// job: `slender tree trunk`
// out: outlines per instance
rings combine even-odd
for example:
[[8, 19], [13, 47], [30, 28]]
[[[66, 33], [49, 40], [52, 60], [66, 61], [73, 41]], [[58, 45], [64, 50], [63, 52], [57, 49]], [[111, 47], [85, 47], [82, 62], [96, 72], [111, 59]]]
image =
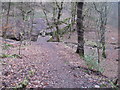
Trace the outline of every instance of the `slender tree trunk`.
[[56, 38], [58, 42], [60, 42], [60, 38], [59, 25], [58, 27], [60, 19], [60, 18], [62, 14], [61, 15], [63, 7], [63, 2], [59, 3], [61, 4], [59, 6], [57, 2], [56, 3], [57, 7], [59, 11], [58, 12], [56, 25], [56, 31], [57, 29]]
[[[31, 22], [30, 33], [29, 32], [30, 38], [30, 46], [31, 44], [32, 38], [33, 26], [35, 13], [35, 6], [34, 7], [33, 5], [32, 13]], [[35, 4], [35, 3], [34, 1], [34, 6]]]
[[102, 55], [105, 59], [106, 58], [106, 54], [105, 50], [106, 52], [105, 43], [105, 33], [106, 27], [105, 27], [107, 23], [107, 17], [108, 11], [107, 4], [105, 1], [104, 4], [103, 2], [101, 6], [103, 7], [100, 7], [100, 10], [98, 9], [95, 3], [93, 3], [94, 5], [95, 10], [99, 13], [100, 17], [99, 15], [100, 27], [100, 42], [102, 46]]
[[106, 54], [105, 49], [106, 51], [105, 44], [105, 28], [103, 26], [101, 33], [101, 38], [102, 50], [102, 55], [105, 59], [106, 58]]
[[78, 2], [77, 7], [77, 27], [78, 41], [78, 45], [76, 53], [80, 54], [79, 55], [84, 57], [84, 35], [83, 22], [82, 12], [83, 6], [84, 3], [82, 2]]
[[69, 30], [70, 33], [68, 39], [70, 39], [72, 32], [72, 31], [76, 30], [74, 28], [75, 21], [77, 20], [75, 20], [76, 16], [76, 4], [78, 3], [74, 2], [71, 2], [71, 17], [70, 22], [71, 24]]
[[10, 10], [11, 2], [9, 2], [8, 5], [7, 17], [5, 27], [7, 28], [3, 29], [3, 33], [2, 34], [5, 39], [6, 37], [6, 33], [8, 29], [7, 27], [8, 27], [9, 16]]
[[106, 54], [105, 50], [106, 52], [105, 43], [105, 33], [106, 27], [105, 27], [107, 23], [107, 17], [106, 12], [107, 10], [105, 8], [104, 12], [103, 10], [100, 16], [101, 19], [99, 20], [101, 20], [100, 31], [101, 38], [100, 42], [102, 45], [102, 55], [105, 59], [106, 58]]

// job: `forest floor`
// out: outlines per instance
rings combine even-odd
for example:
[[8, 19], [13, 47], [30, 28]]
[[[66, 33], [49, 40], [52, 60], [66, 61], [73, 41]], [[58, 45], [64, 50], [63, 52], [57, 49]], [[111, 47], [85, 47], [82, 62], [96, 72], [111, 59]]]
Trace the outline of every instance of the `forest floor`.
[[[105, 69], [104, 70], [103, 75], [104, 75], [112, 79], [118, 77], [118, 48], [117, 50], [118, 44], [118, 29], [115, 27], [108, 25], [110, 26], [107, 26], [105, 37], [106, 41], [106, 54], [107, 58], [101, 58], [100, 63], [101, 61], [101, 67]], [[85, 31], [85, 48], [84, 46], [85, 51], [85, 55], [92, 55], [90, 54], [94, 52], [95, 54], [93, 55], [97, 54], [96, 49], [96, 48], [90, 46], [97, 45], [95, 44], [96, 40], [95, 34], [96, 36], [94, 29], [93, 31], [91, 30], [87, 30], [89, 31]], [[68, 40], [67, 38], [69, 37], [69, 34], [66, 34], [63, 39], [64, 42], [70, 42], [66, 45], [68, 46], [74, 50], [75, 52], [77, 48], [77, 46], [71, 43], [77, 43], [77, 34], [75, 31]]]
[[[20, 87], [24, 85], [28, 88], [34, 88], [38, 87], [43, 88], [81, 88], [102, 87], [112, 87], [112, 86], [108, 80], [117, 77], [118, 61], [116, 61], [118, 58], [118, 53], [117, 49], [114, 49], [117, 47], [118, 35], [118, 31], [111, 27], [109, 27], [106, 34], [106, 50], [107, 58], [101, 60], [101, 67], [104, 68], [103, 76], [96, 73], [87, 73], [90, 71], [86, 69], [87, 67], [84, 60], [77, 54], [75, 53], [76, 49], [76, 46], [74, 45], [67, 44], [63, 43], [63, 42], [68, 42], [77, 43], [77, 36], [76, 32], [71, 34], [71, 38], [67, 39], [69, 36], [69, 34], [67, 34], [61, 39], [64, 41], [62, 42], [47, 42], [49, 38], [49, 36], [43, 37], [40, 36], [37, 41], [38, 42], [31, 42], [31, 45], [23, 45], [21, 49], [21, 57], [17, 58], [15, 57], [5, 56], [8, 58], [4, 58], [1, 60], [2, 68], [2, 87]], [[9, 40], [7, 41], [15, 46], [13, 47], [12, 47], [7, 50], [3, 50], [3, 53], [6, 53], [6, 55], [18, 55], [19, 43], [20, 42]], [[91, 42], [88, 43], [90, 44], [94, 44], [95, 38], [95, 32], [93, 31], [87, 32], [86, 30], [85, 35], [85, 39]], [[92, 47], [85, 46], [85, 54], [90, 54], [90, 53], [95, 51], [95, 48], [90, 48]]]
[[[81, 67], [86, 67], [85, 63], [79, 56], [79, 55], [72, 51], [74, 50], [69, 47], [68, 47], [63, 43], [52, 42], [48, 42], [46, 41], [50, 38], [48, 37], [39, 37], [37, 42], [32, 42], [31, 45], [23, 46], [22, 46], [21, 50], [21, 54], [22, 58], [9, 57], [7, 58], [2, 59], [2, 69], [3, 67], [2, 76], [2, 86], [5, 87], [18, 87], [25, 86], [28, 88], [34, 88], [38, 87], [43, 88], [89, 88], [94, 87], [98, 88], [103, 87], [112, 87], [112, 85], [108, 81], [109, 79], [103, 76], [94, 74], [88, 74], [86, 70], [83, 68]], [[15, 47], [8, 49], [7, 52], [8, 53], [11, 55], [16, 54], [18, 54], [18, 49], [17, 44], [20, 45], [16, 42], [17, 43]]]

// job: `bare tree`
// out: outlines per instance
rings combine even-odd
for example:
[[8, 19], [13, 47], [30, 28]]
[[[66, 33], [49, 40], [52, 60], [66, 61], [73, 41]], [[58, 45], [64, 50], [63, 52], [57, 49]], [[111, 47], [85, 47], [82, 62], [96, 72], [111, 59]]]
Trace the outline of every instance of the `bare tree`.
[[[10, 13], [11, 2], [6, 3], [8, 4], [8, 8], [7, 8], [7, 15], [6, 16], [8, 16], [6, 17], [6, 23], [5, 26], [4, 25], [2, 29], [3, 31], [2, 31], [2, 35], [4, 38], [6, 38], [6, 33], [8, 29], [8, 23], [9, 23], [9, 13]], [[4, 28], [5, 27], [5, 28]]]
[[106, 58], [105, 47], [106, 47], [105, 44], [105, 34], [106, 30], [107, 18], [108, 11], [108, 7], [106, 2], [102, 2], [104, 3], [98, 3], [97, 5], [100, 4], [100, 5], [98, 8], [94, 2], [93, 4], [94, 4], [95, 11], [96, 10], [99, 15], [98, 22], [99, 20], [99, 28], [98, 28], [100, 31], [99, 30], [100, 34], [100, 42], [102, 45], [102, 55], [105, 59]]
[[[60, 35], [59, 29], [60, 19], [62, 14], [63, 6], [63, 2], [58, 3], [60, 2], [55, 2], [55, 3], [57, 7], [56, 10], [57, 8], [58, 12], [56, 18], [54, 18], [54, 24], [56, 28], [56, 31], [55, 36], [58, 42], [60, 41], [60, 38], [59, 33]], [[54, 8], [54, 10], [55, 10], [55, 9]]]
[[[52, 39], [51, 37], [50, 41], [55, 41], [59, 42], [60, 40], [60, 30], [59, 26], [61, 23], [60, 19], [61, 19], [63, 7], [64, 2], [56, 2], [58, 1], [50, 3], [51, 5], [50, 4], [51, 7], [49, 8], [52, 8], [52, 17], [51, 18], [53, 19], [50, 20], [47, 15], [47, 14], [49, 11], [50, 10], [46, 7], [45, 6], [46, 4], [47, 6], [47, 2], [45, 5], [44, 4], [40, 4], [42, 5], [43, 12], [45, 16], [45, 17], [48, 27], [47, 29], [50, 29], [52, 32]], [[53, 28], [54, 31], [52, 31]]]
[[[51, 30], [52, 33], [53, 25], [52, 27], [48, 18], [47, 12], [48, 12], [46, 9], [46, 5], [41, 2], [40, 4], [43, 12], [45, 16], [46, 21], [48, 28], [46, 28]], [[52, 36], [53, 38], [53, 33]], [[43, 32], [45, 32], [44, 30]]]
[[75, 2], [71, 2], [71, 11], [70, 24], [70, 29], [69, 27], [70, 31], [69, 29], [70, 32], [69, 39], [73, 30], [74, 32], [75, 30], [74, 26], [76, 22], [77, 9], [77, 3]]

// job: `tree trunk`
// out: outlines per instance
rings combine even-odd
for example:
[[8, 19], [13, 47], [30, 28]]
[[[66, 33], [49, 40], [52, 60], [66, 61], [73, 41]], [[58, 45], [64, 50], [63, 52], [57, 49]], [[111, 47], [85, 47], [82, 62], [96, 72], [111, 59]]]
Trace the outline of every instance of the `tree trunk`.
[[106, 57], [106, 55], [105, 50], [106, 52], [105, 43], [105, 34], [106, 26], [105, 28], [107, 21], [107, 15], [105, 14], [107, 10], [106, 10], [102, 12], [102, 15], [100, 15], [101, 20], [100, 31], [101, 38], [100, 42], [102, 45], [102, 55], [105, 59]]
[[84, 57], [84, 35], [83, 22], [82, 12], [83, 6], [84, 3], [82, 2], [78, 2], [77, 7], [77, 27], [78, 41], [78, 45], [76, 53], [80, 54], [79, 55]]
[[105, 59], [106, 58], [106, 54], [105, 49], [106, 51], [105, 44], [105, 28], [103, 26], [101, 33], [101, 38], [102, 50], [102, 55]]
[[56, 25], [56, 29], [57, 31], [56, 36], [57, 42], [60, 42], [60, 38], [59, 25], [58, 27], [60, 19], [62, 14], [61, 15], [63, 7], [63, 2], [59, 3], [61, 4], [59, 6], [57, 2], [56, 3], [58, 10], [57, 20]]

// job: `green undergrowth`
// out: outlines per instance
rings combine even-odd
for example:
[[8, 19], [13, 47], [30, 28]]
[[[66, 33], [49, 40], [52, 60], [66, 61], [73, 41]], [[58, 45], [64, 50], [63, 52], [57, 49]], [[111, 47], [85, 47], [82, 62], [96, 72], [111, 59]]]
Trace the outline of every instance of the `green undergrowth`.
[[99, 64], [95, 57], [96, 56], [90, 55], [85, 55], [84, 58], [86, 64], [88, 68], [93, 70], [98, 71], [102, 73], [104, 72], [104, 70]]
[[20, 82], [17, 86], [13, 87], [12, 86], [12, 90], [19, 90], [17, 89], [21, 90], [25, 90], [23, 89], [27, 90], [25, 89], [29, 83], [29, 80], [26, 78], [24, 78], [24, 80]]
[[2, 48], [4, 50], [6, 50], [10, 48], [11, 47], [15, 47], [13, 45], [5, 43], [3, 43]]
[[11, 55], [7, 54], [2, 54], [1, 56], [0, 54], [0, 58], [21, 58], [21, 56], [16, 54]]

